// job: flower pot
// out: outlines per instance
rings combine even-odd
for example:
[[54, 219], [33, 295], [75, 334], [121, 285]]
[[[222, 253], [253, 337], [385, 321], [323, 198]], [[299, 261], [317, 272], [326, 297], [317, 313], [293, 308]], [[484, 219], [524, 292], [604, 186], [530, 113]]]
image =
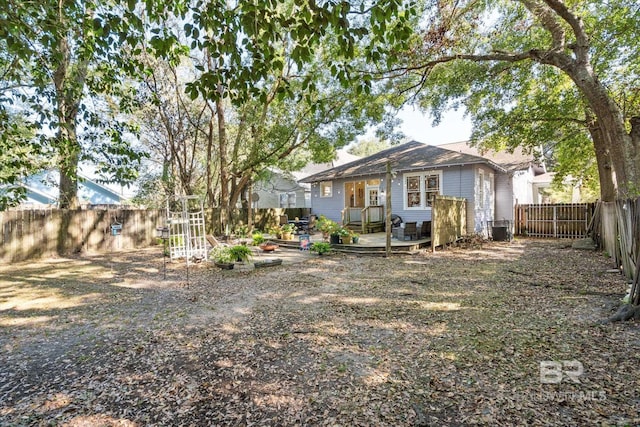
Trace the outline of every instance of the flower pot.
[[293, 238], [293, 234], [288, 232], [283, 232], [282, 237], [283, 240], [292, 240]]
[[234, 263], [229, 263], [215, 262], [215, 265], [220, 268], [224, 270], [229, 270], [234, 268]]
[[264, 252], [271, 252], [277, 249], [278, 247], [278, 245], [274, 243], [264, 243], [259, 246]]
[[330, 235], [330, 243], [333, 244], [339, 244], [340, 242], [340, 236], [338, 235]]
[[358, 244], [359, 240], [359, 236], [353, 236], [352, 239], [352, 243], [354, 244]]

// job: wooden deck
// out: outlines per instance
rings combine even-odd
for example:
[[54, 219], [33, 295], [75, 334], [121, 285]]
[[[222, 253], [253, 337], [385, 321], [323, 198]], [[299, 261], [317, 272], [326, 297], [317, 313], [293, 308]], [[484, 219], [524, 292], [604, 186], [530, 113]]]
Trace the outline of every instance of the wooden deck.
[[[332, 244], [332, 249], [340, 252], [375, 255], [384, 254], [386, 250], [386, 233], [382, 232], [377, 233], [361, 234], [357, 244]], [[425, 239], [400, 241], [396, 239], [391, 239], [391, 249], [392, 253], [409, 253], [420, 250], [423, 250], [431, 247], [431, 238], [423, 238]], [[299, 248], [299, 243], [298, 236], [294, 236], [294, 240], [290, 240], [268, 239], [278, 243], [281, 247], [294, 248]], [[310, 236], [311, 242], [322, 241], [322, 233], [316, 233]]]

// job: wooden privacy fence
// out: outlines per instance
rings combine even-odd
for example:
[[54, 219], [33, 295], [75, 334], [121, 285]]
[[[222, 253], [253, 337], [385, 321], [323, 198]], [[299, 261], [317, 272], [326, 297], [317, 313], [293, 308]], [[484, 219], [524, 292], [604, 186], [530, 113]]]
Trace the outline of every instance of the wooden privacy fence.
[[[45, 210], [21, 210], [0, 212], [0, 262], [12, 262], [44, 257], [82, 252], [98, 253], [145, 247], [155, 242], [155, 228], [165, 223], [165, 210], [125, 210], [119, 209], [97, 210], [71, 210], [47, 209]], [[116, 229], [121, 226], [119, 235], [113, 235], [112, 226]]]
[[594, 213], [595, 204], [591, 203], [574, 203], [570, 204], [532, 204], [518, 205], [515, 207], [514, 220], [514, 234], [519, 235], [538, 237], [567, 238], [578, 238], [586, 235]]
[[[615, 266], [622, 269], [623, 273], [630, 279], [637, 281], [640, 268], [640, 197], [635, 199], [618, 200], [614, 202], [600, 202], [596, 210], [592, 230], [592, 234], [597, 243], [612, 257]], [[636, 299], [640, 294], [640, 290], [636, 289]]]
[[[166, 211], [162, 209], [100, 209], [78, 210], [44, 209], [40, 210], [15, 210], [0, 212], [0, 262], [7, 263], [82, 252], [95, 253], [102, 253], [146, 247], [156, 243], [156, 228], [166, 224]], [[264, 230], [278, 224], [280, 214], [286, 213], [291, 217], [308, 215], [310, 210], [301, 208], [291, 209], [265, 209], [253, 210], [252, 216], [254, 229]], [[220, 209], [205, 209], [205, 227], [208, 234], [223, 234], [220, 225]], [[247, 211], [239, 208], [233, 212], [233, 224], [240, 225], [246, 223]], [[115, 237], [112, 232], [112, 225], [121, 225], [120, 234]]]
[[432, 231], [431, 235], [433, 248], [457, 241], [461, 237], [467, 234], [466, 217], [466, 199], [453, 197], [441, 196], [435, 196], [432, 203]]

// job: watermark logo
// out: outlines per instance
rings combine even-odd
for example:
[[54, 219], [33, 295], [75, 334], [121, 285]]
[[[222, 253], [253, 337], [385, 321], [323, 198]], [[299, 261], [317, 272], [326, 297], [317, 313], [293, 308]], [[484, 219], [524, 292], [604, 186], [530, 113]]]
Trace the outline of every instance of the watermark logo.
[[567, 360], [563, 361], [540, 361], [540, 382], [544, 384], [556, 384], [560, 383], [564, 380], [574, 383], [580, 383], [580, 377], [584, 372], [583, 364], [576, 360]]

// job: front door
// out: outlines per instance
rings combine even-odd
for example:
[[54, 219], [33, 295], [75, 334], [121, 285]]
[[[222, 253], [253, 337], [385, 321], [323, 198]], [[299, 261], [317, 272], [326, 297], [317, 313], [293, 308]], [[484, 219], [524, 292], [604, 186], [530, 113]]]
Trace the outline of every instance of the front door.
[[376, 187], [367, 187], [366, 207], [367, 206], [378, 206], [380, 205], [379, 194], [379, 189], [376, 185]]

